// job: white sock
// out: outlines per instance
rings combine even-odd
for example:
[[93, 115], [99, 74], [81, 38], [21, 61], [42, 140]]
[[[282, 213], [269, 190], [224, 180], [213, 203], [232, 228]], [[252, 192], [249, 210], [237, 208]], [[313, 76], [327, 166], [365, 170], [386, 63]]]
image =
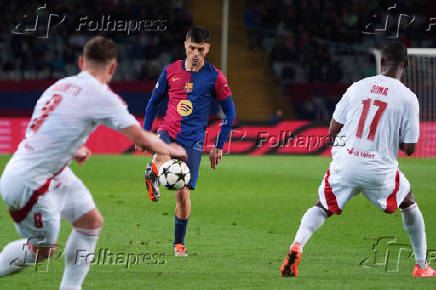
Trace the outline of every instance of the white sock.
[[35, 264], [36, 257], [32, 250], [30, 250], [28, 246], [27, 239], [23, 239], [12, 242], [5, 246], [0, 254], [0, 277], [3, 276], [9, 275], [22, 270], [26, 268], [28, 265]]
[[93, 259], [92, 254], [86, 259], [87, 255], [95, 253], [95, 248], [100, 231], [100, 229], [90, 230], [86, 229], [74, 228], [67, 241], [65, 252], [65, 268], [60, 286], [60, 290], [80, 290], [83, 282], [89, 270], [90, 265], [89, 264]]
[[294, 243], [297, 242], [301, 244], [301, 250], [316, 230], [323, 225], [324, 222], [327, 217], [327, 213], [322, 209], [316, 206], [308, 209], [302, 218], [300, 226], [296, 234], [295, 238]]
[[409, 207], [401, 210], [405, 230], [406, 230], [409, 235], [411, 243], [415, 253], [416, 263], [423, 269], [427, 268], [426, 255], [427, 248], [426, 241], [426, 237], [424, 220], [422, 214], [419, 209], [416, 203]]

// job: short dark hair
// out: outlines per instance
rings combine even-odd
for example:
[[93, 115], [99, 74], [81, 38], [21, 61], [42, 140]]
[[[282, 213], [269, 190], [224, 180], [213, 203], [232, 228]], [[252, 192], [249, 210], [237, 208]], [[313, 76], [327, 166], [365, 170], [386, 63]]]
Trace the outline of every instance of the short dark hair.
[[118, 48], [116, 43], [110, 39], [103, 36], [97, 36], [92, 38], [84, 45], [83, 50], [83, 55], [86, 59], [94, 62], [98, 64], [104, 64], [113, 59], [118, 59]]
[[186, 39], [190, 38], [192, 42], [197, 43], [209, 43], [210, 41], [209, 36], [209, 32], [208, 28], [201, 26], [192, 26], [188, 31], [186, 35]]
[[402, 42], [398, 41], [391, 41], [384, 46], [382, 50], [382, 59], [393, 62], [396, 64], [398, 64], [404, 61], [408, 62], [407, 61], [407, 48]]

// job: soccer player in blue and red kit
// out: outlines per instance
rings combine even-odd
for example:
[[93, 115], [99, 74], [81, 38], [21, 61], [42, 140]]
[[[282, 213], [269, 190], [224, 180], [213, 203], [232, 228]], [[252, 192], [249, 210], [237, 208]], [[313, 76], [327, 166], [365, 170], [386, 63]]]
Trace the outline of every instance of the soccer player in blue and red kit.
[[[222, 149], [229, 135], [235, 116], [235, 109], [229, 87], [226, 78], [223, 73], [204, 60], [210, 48], [209, 39], [209, 32], [206, 27], [194, 26], [187, 32], [185, 44], [186, 59], [175, 61], [164, 68], [154, 89], [146, 109], [144, 124], [144, 129], [151, 130], [153, 122], [156, 116], [160, 102], [168, 95], [167, 111], [157, 133], [165, 143], [175, 142], [183, 146], [188, 154], [187, 164], [191, 173], [191, 178], [187, 186], [175, 192], [176, 199], [175, 218], [174, 250], [176, 256], [188, 256], [184, 241], [187, 226], [191, 211], [190, 191], [195, 189], [202, 152], [206, 127], [211, 103], [215, 99], [219, 101], [225, 115], [216, 143], [209, 156], [211, 168], [215, 169], [216, 165], [222, 161]], [[152, 161], [148, 165], [145, 172], [146, 185], [148, 193], [152, 201], [158, 201], [159, 195], [158, 171], [161, 165], [171, 158], [167, 155], [155, 154]]]

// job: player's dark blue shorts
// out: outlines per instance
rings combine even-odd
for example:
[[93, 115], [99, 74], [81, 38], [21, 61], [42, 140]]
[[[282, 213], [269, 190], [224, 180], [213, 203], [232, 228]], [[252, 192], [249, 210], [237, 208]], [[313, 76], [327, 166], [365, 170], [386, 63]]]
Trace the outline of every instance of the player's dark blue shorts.
[[199, 169], [200, 162], [201, 162], [202, 151], [203, 150], [192, 147], [187, 146], [176, 141], [176, 140], [169, 136], [169, 134], [165, 131], [159, 131], [157, 134], [160, 138], [163, 141], [168, 144], [171, 143], [176, 143], [180, 145], [186, 150], [188, 157], [186, 163], [189, 169], [190, 169], [191, 177], [189, 182], [187, 186], [192, 190], [194, 191], [197, 180]]

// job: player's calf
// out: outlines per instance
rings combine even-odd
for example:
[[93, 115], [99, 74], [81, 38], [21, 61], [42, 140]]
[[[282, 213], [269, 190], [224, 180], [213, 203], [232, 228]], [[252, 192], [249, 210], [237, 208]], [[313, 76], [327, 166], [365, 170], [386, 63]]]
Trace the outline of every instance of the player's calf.
[[190, 191], [188, 187], [184, 187], [184, 188], [175, 192], [176, 202], [176, 208], [175, 213], [178, 218], [183, 219], [188, 219], [190, 216], [191, 210]]
[[191, 211], [190, 191], [186, 186], [184, 188], [175, 192], [176, 202], [175, 216], [175, 220], [174, 243], [173, 241], [175, 256], [188, 256], [188, 254], [184, 242], [186, 234], [186, 231]]
[[103, 219], [98, 210], [94, 208], [73, 223], [74, 228], [67, 241], [65, 249], [65, 268], [60, 288], [61, 290], [66, 289], [80, 289], [86, 276], [89, 271], [90, 265], [89, 257], [95, 253], [95, 248], [103, 223]]
[[416, 263], [413, 272], [413, 277], [432, 277], [436, 276], [436, 272], [429, 266], [427, 265], [426, 256], [427, 249], [426, 240], [425, 226], [423, 217], [421, 212], [419, 208], [411, 191], [407, 195], [402, 202], [399, 207], [402, 213], [402, 216], [404, 227], [409, 236], [411, 244], [414, 250]]

